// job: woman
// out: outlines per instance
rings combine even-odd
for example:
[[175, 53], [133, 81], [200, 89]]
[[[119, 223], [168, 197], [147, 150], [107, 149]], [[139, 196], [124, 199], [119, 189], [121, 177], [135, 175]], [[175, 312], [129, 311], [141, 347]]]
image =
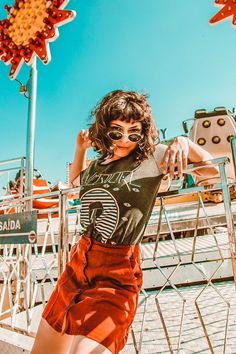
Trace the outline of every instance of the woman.
[[[81, 224], [84, 232], [80, 240], [71, 250], [71, 257], [43, 313], [32, 354], [85, 354], [90, 353], [117, 354], [124, 346], [137, 308], [138, 298], [142, 283], [142, 275], [139, 256], [139, 246], [151, 213], [163, 174], [169, 173], [173, 178], [176, 165], [180, 177], [187, 165], [187, 161], [196, 162], [212, 159], [211, 155], [184, 137], [178, 137], [167, 147], [157, 143], [158, 134], [146, 96], [142, 94], [117, 90], [106, 95], [92, 113], [96, 120], [88, 131], [83, 130], [78, 134], [76, 150], [71, 173], [71, 183], [80, 175]], [[86, 151], [91, 146], [99, 152], [99, 158], [91, 162], [86, 169]], [[217, 172], [215, 168], [201, 169], [202, 174], [213, 175]]]

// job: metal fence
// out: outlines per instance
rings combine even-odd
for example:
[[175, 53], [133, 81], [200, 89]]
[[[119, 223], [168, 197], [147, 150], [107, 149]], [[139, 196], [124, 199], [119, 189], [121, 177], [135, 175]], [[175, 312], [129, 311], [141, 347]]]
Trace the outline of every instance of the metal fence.
[[[236, 248], [233, 207], [229, 195], [230, 186], [227, 182], [225, 171], [226, 157], [212, 161], [220, 168], [221, 183], [207, 190], [222, 190], [224, 200], [217, 220], [217, 213], [212, 214], [202, 200], [202, 193], [206, 190], [202, 186], [189, 189], [159, 194], [160, 206], [155, 207], [155, 216], [147, 227], [146, 236], [152, 236], [153, 242], [146, 242], [141, 245], [142, 263], [144, 282], [137, 313], [128, 343], [123, 353], [222, 353], [236, 352], [235, 333], [232, 337], [234, 312], [230, 312], [236, 297], [235, 287], [230, 287], [230, 292], [214, 281], [226, 278], [235, 281], [236, 271], [235, 262]], [[57, 278], [63, 270], [68, 259], [71, 246], [78, 241], [80, 234], [79, 211], [79, 187], [28, 197], [21, 195], [14, 198], [3, 198], [0, 204], [0, 211], [16, 206], [18, 211], [23, 211], [28, 200], [57, 197], [59, 201], [58, 207], [38, 210], [37, 244], [7, 244], [0, 246], [0, 326], [33, 337], [43, 309], [56, 283]], [[169, 207], [166, 203], [166, 199], [194, 192], [198, 194], [197, 202]], [[189, 218], [193, 237], [183, 238], [176, 237], [178, 230], [185, 228], [188, 223]], [[215, 313], [224, 313], [220, 322], [220, 331], [213, 317]], [[198, 167], [198, 165], [188, 165], [188, 173]], [[169, 234], [169, 239], [161, 241], [162, 233]], [[191, 347], [199, 340], [199, 349]], [[205, 234], [198, 235], [201, 229], [208, 230]], [[191, 217], [185, 212], [192, 211]]]

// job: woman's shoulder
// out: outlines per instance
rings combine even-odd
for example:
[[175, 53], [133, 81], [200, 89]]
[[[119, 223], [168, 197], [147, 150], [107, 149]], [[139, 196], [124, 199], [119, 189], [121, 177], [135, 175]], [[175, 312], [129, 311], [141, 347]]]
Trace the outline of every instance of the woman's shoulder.
[[87, 164], [86, 168], [81, 171], [80, 175], [81, 181], [83, 177], [89, 175], [87, 174], [91, 174], [96, 168], [96, 166], [98, 159], [92, 159], [87, 161]]
[[167, 146], [163, 144], [160, 143], [155, 146], [155, 149], [152, 155], [152, 157], [155, 161], [155, 165], [156, 165], [158, 170], [158, 174], [162, 174], [162, 171], [160, 167], [160, 164], [164, 156], [165, 152], [167, 148]]
[[153, 155], [157, 162], [158, 161], [159, 163], [159, 159], [161, 161], [164, 155], [167, 148], [167, 146], [161, 143], [160, 143], [155, 146], [155, 150], [153, 154]]

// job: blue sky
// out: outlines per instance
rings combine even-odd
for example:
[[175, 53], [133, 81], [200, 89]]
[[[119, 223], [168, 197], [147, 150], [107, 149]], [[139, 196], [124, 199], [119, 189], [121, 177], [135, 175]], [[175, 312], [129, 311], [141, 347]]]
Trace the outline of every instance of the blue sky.
[[[183, 133], [181, 121], [193, 117], [194, 109], [203, 108], [210, 110], [217, 106], [225, 106], [230, 109], [235, 106], [236, 71], [235, 67], [236, 49], [236, 31], [229, 20], [214, 26], [208, 24], [209, 19], [220, 9], [214, 5], [214, 0], [71, 0], [66, 8], [76, 10], [77, 16], [75, 20], [59, 29], [60, 37], [56, 42], [50, 44], [52, 60], [46, 67], [38, 60], [38, 87], [35, 165], [47, 179], [54, 182], [66, 179], [66, 163], [73, 159], [76, 136], [79, 130], [89, 125], [89, 113], [94, 106], [107, 92], [116, 89], [136, 90], [149, 93], [154, 115], [159, 128], [168, 128], [167, 138]], [[0, 160], [25, 155], [26, 146], [27, 100], [18, 93], [19, 84], [8, 79], [9, 67], [0, 62], [0, 101], [1, 123]], [[25, 83], [28, 79], [29, 69], [26, 64], [19, 74], [18, 79]], [[1, 0], [0, 19], [6, 18], [4, 7], [5, 2]]]

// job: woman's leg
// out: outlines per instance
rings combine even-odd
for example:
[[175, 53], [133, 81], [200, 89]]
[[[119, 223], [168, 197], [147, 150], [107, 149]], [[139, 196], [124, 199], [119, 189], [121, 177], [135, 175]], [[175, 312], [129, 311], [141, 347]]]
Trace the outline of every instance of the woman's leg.
[[81, 335], [77, 335], [79, 336], [74, 336], [73, 341], [69, 354], [112, 354], [110, 350], [109, 350], [105, 347], [94, 340], [93, 340]]
[[63, 335], [56, 331], [50, 326], [46, 320], [42, 318], [39, 326], [34, 344], [32, 349], [31, 354], [68, 354], [70, 349], [70, 347], [74, 338], [74, 336], [65, 334]]

